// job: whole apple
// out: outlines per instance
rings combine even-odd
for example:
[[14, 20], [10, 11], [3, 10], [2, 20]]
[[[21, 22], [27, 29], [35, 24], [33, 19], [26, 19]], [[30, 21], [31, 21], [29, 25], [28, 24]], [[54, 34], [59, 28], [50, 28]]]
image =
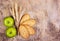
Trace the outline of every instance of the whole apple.
[[4, 20], [4, 25], [8, 27], [10, 27], [14, 25], [14, 19], [13, 18], [9, 16], [10, 17], [5, 17]]
[[10, 27], [6, 29], [6, 33], [5, 33], [7, 37], [11, 38], [15, 36], [16, 36], [16, 31], [17, 33], [16, 28], [12, 27]]

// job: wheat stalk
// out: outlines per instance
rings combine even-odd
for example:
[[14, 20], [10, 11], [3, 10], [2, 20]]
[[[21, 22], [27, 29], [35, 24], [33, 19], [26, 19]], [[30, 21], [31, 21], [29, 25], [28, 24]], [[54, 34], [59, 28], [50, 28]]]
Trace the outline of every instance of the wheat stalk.
[[20, 14], [22, 11], [22, 6], [19, 6], [17, 0], [14, 2], [11, 0], [10, 0], [11, 2], [12, 8], [10, 10], [11, 14], [13, 17], [15, 21], [16, 26], [18, 27], [20, 19]]

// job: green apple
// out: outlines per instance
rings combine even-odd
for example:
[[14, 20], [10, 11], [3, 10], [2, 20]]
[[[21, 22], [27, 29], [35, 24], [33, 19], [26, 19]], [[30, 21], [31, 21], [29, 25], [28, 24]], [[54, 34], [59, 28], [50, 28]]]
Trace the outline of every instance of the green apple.
[[9, 17], [4, 18], [4, 25], [8, 27], [10, 27], [14, 25], [14, 19], [13, 18], [9, 16]]
[[17, 32], [15, 28], [13, 27], [8, 28], [6, 29], [6, 33], [5, 33], [7, 37], [11, 38], [15, 36], [16, 36], [16, 32]]

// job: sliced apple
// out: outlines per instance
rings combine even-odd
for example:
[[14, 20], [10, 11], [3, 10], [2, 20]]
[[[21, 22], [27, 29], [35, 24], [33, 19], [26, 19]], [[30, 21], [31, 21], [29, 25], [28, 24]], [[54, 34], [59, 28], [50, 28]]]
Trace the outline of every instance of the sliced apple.
[[29, 25], [30, 26], [34, 26], [36, 22], [34, 19], [29, 19], [31, 20], [28, 20], [22, 23], [23, 24]]
[[30, 15], [26, 13], [26, 14], [23, 15], [21, 19], [20, 23], [24, 23], [23, 22], [30, 19]]
[[27, 29], [27, 28], [22, 25], [20, 25], [19, 29], [19, 33], [22, 37], [26, 39], [29, 38], [29, 33]]
[[34, 27], [33, 29], [31, 26], [25, 25], [25, 26], [28, 30], [30, 35], [34, 35], [35, 33]]

